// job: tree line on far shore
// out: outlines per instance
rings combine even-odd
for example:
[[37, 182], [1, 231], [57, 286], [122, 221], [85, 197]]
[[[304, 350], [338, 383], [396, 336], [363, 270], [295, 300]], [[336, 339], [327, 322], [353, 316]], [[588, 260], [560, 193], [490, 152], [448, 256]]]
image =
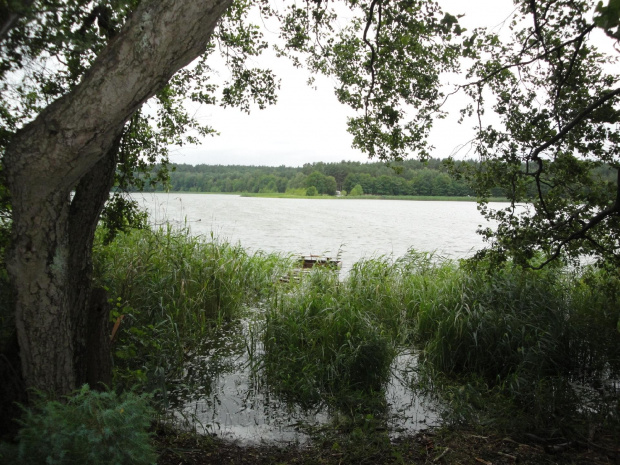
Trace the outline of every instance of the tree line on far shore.
[[[148, 191], [200, 192], [247, 193], [286, 193], [300, 195], [334, 195], [338, 192], [343, 195], [416, 196], [477, 196], [465, 179], [454, 174], [477, 169], [480, 165], [473, 160], [459, 161], [432, 158], [426, 161], [411, 160], [389, 163], [381, 162], [363, 163], [355, 161], [343, 161], [331, 163], [318, 162], [305, 164], [301, 167], [270, 166], [216, 165], [171, 164], [168, 168], [169, 180], [167, 184], [159, 182], [144, 189]], [[613, 181], [614, 171], [603, 165], [596, 169], [593, 174], [602, 180]], [[505, 189], [492, 186], [487, 195], [494, 197], [506, 197]], [[535, 195], [535, 184], [531, 184], [528, 195]]]
[[[160, 183], [151, 186], [149, 190], [168, 190], [182, 192], [229, 192], [252, 193], [287, 193], [305, 195], [336, 195], [337, 192], [354, 195], [382, 195], [397, 196], [401, 195], [426, 196], [463, 196], [474, 195], [473, 191], [464, 181], [455, 179], [448, 172], [448, 167], [444, 161], [439, 159], [431, 159], [425, 162], [410, 160], [388, 164], [382, 162], [368, 163], [345, 161], [334, 163], [319, 162], [306, 164], [301, 167], [240, 166], [172, 164], [169, 174], [170, 178], [167, 186]], [[457, 162], [474, 165], [474, 161]], [[492, 194], [503, 195], [499, 189]]]

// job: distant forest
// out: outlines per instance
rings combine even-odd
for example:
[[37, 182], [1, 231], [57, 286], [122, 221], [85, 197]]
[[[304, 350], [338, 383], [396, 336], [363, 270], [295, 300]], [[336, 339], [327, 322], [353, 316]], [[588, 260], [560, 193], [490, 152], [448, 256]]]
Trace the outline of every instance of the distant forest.
[[456, 196], [464, 196], [473, 195], [473, 191], [463, 182], [454, 179], [448, 174], [446, 165], [439, 159], [431, 159], [426, 162], [411, 160], [389, 164], [381, 162], [366, 163], [347, 161], [332, 163], [317, 162], [299, 167], [290, 167], [202, 165], [172, 164], [170, 168], [170, 177], [169, 186], [158, 184], [147, 189], [153, 191], [169, 190], [179, 192], [271, 193], [287, 193], [305, 195], [336, 195], [337, 190], [343, 194], [361, 195], [368, 194], [373, 195]]
[[[382, 162], [365, 163], [349, 161], [330, 163], [317, 162], [299, 167], [273, 167], [263, 166], [170, 164], [169, 169], [169, 185], [159, 183], [144, 189], [148, 191], [156, 191], [230, 193], [287, 193], [295, 195], [336, 195], [338, 191], [343, 195], [416, 196], [475, 196], [473, 192], [464, 181], [456, 179], [448, 173], [448, 165], [442, 159], [431, 159], [425, 162], [410, 160], [389, 164]], [[604, 166], [600, 166], [592, 172], [603, 180], [615, 182], [615, 172]], [[507, 194], [500, 189], [495, 188], [490, 191], [492, 197], [503, 197]], [[475, 161], [456, 161], [456, 165], [476, 165]]]

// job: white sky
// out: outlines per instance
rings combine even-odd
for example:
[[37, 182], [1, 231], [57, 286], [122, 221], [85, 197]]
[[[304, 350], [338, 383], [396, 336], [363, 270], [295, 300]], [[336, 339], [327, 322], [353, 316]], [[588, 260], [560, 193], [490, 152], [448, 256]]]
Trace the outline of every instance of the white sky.
[[[253, 109], [250, 116], [233, 107], [226, 109], [215, 106], [204, 106], [196, 111], [200, 121], [212, 125], [222, 135], [205, 139], [202, 145], [171, 148], [171, 161], [177, 163], [238, 165], [299, 166], [311, 162], [368, 161], [367, 156], [351, 148], [352, 137], [346, 130], [347, 116], [353, 115], [352, 110], [338, 103], [333, 93], [334, 80], [317, 75], [316, 90], [307, 86], [308, 71], [301, 69], [296, 69], [285, 59], [264, 59], [268, 62], [261, 62], [260, 66], [272, 68], [281, 81], [278, 103], [263, 110]], [[492, 28], [507, 27], [502, 24], [513, 10], [512, 0], [473, 0], [466, 2], [458, 0], [438, 0], [443, 10], [455, 14], [465, 14], [459, 24], [469, 29], [480, 26]], [[450, 117], [437, 123], [430, 140], [435, 147], [433, 157], [444, 158], [471, 138], [470, 124], [458, 125], [460, 103], [454, 100], [450, 107]], [[467, 156], [462, 151], [459, 156]]]

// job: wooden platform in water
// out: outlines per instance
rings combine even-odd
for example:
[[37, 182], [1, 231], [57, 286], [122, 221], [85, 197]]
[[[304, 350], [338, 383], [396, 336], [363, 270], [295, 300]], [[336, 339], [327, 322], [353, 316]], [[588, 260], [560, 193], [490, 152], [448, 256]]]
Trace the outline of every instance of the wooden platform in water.
[[318, 255], [305, 255], [301, 256], [300, 263], [302, 269], [309, 269], [315, 267], [315, 266], [328, 267], [336, 269], [341, 269], [342, 263], [340, 260], [329, 257], [322, 256]]
[[299, 282], [303, 274], [311, 271], [315, 267], [326, 267], [334, 270], [338, 270], [342, 267], [342, 263], [340, 260], [325, 256], [319, 255], [302, 255], [299, 260], [298, 265], [289, 275], [280, 277], [280, 282], [289, 282], [294, 281]]

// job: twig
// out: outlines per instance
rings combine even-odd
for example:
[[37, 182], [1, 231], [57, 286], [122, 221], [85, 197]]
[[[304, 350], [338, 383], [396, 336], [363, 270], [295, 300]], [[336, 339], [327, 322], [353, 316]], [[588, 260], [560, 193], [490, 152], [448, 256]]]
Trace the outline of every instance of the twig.
[[574, 445], [574, 443], [572, 442], [568, 442], [564, 443], [555, 445], [546, 445], [544, 450], [548, 453], [557, 453], [562, 452], [568, 449]]
[[502, 456], [510, 459], [511, 460], [516, 462], [517, 461], [517, 457], [509, 454], [498, 451], [497, 453]]
[[445, 456], [450, 449], [449, 447], [446, 447], [442, 453], [433, 460], [434, 463], [438, 462], [439, 460]]

